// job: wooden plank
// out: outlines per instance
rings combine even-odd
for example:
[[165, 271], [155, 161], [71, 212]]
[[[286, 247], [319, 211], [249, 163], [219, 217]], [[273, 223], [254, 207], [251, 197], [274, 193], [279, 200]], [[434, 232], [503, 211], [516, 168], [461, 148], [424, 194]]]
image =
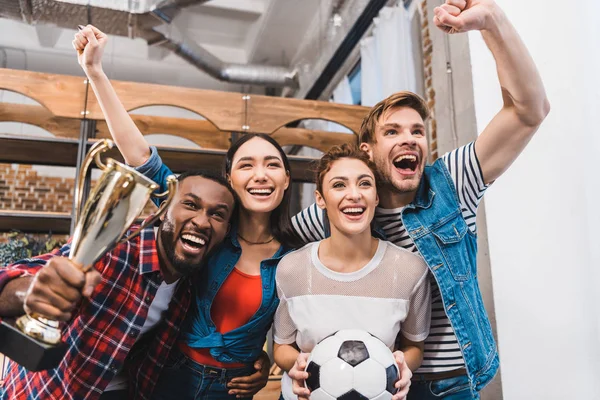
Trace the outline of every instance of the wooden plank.
[[4, 134], [0, 134], [0, 162], [5, 163], [31, 164], [40, 165], [65, 166], [75, 167], [76, 163], [78, 141], [73, 139], [66, 139], [35, 137], [26, 137]]
[[[191, 119], [138, 115], [132, 115], [133, 120], [144, 135], [155, 134], [169, 134], [187, 139], [203, 148], [227, 149], [230, 144], [230, 134], [221, 132], [208, 121]], [[5, 121], [25, 123], [37, 126], [49, 132], [58, 137], [77, 139], [79, 134], [81, 120], [54, 116], [51, 112], [42, 106], [7, 103], [0, 103], [0, 121]], [[106, 121], [97, 121], [97, 138], [111, 138]]]
[[[62, 166], [75, 167], [78, 142], [72, 139], [60, 139], [33, 137], [19, 137], [0, 133], [0, 163], [9, 163]], [[164, 147], [160, 146], [159, 152], [164, 162], [177, 174], [187, 170], [196, 169], [203, 169], [217, 173], [221, 172], [226, 150], [196, 149], [177, 147]], [[313, 175], [311, 171], [312, 165], [317, 159], [308, 157], [289, 156], [292, 172], [292, 179], [296, 182], [313, 182]], [[124, 160], [116, 148], [106, 153], [106, 157], [112, 157], [120, 161]], [[90, 142], [89, 147], [94, 142]]]
[[[229, 132], [223, 133], [208, 121], [191, 119], [138, 115], [132, 115], [133, 120], [144, 135], [153, 134], [169, 134], [185, 138], [204, 148], [226, 149], [230, 146]], [[58, 137], [71, 138], [75, 139], [79, 137], [79, 133], [81, 120], [54, 116], [51, 112], [42, 106], [7, 103], [0, 103], [0, 121], [5, 121], [25, 123], [37, 126], [49, 132]], [[105, 121], [97, 121], [97, 138], [110, 138], [109, 130]]]
[[[175, 173], [180, 173], [188, 170], [197, 169], [209, 171], [219, 174], [222, 172], [226, 151], [221, 150], [201, 149], [193, 149], [177, 147], [158, 147], [159, 153], [164, 163]], [[319, 159], [310, 157], [289, 156], [291, 168], [291, 177], [294, 182], [313, 182], [314, 178], [312, 170], [314, 163]], [[108, 157], [112, 157], [117, 160], [122, 161], [122, 157], [116, 148], [106, 153]]]
[[298, 145], [305, 146], [325, 152], [329, 150], [332, 146], [344, 143], [356, 143], [357, 139], [357, 135], [338, 132], [333, 132], [316, 130], [312, 130], [300, 128], [282, 128], [271, 134], [271, 135], [281, 146], [292, 145]]
[[55, 234], [69, 234], [71, 216], [67, 213], [22, 211], [0, 210], [0, 231], [10, 231], [14, 229], [28, 233], [44, 233], [51, 232]]
[[[196, 144], [202, 148], [217, 149], [228, 149], [230, 143], [229, 132], [225, 133], [220, 131], [210, 121], [179, 118], [139, 115], [132, 115], [133, 120], [144, 135], [157, 134], [168, 134], [184, 138]], [[27, 123], [37, 126], [59, 137], [77, 139], [79, 134], [81, 120], [69, 118], [56, 117], [49, 111], [41, 106], [6, 103], [0, 103], [0, 121], [7, 121]], [[301, 145], [317, 149], [324, 152], [334, 145], [355, 140], [355, 135], [326, 131], [284, 127], [271, 134], [282, 146], [289, 145]], [[111, 138], [106, 121], [97, 121], [97, 138]]]
[[83, 77], [40, 73], [20, 70], [4, 69], [0, 69], [0, 89], [8, 90], [22, 94], [36, 101], [49, 110], [54, 116], [70, 118], [81, 118], [84, 107], [85, 99], [85, 86]]
[[359, 132], [362, 121], [368, 112], [370, 108], [359, 106], [338, 104], [320, 101], [285, 98], [278, 98], [263, 96], [252, 95], [249, 104], [249, 109], [248, 124], [251, 132], [259, 132], [270, 133], [290, 123], [306, 119], [319, 119], [334, 122], [342, 125], [348, 128], [357, 134]]
[[[220, 132], [210, 121], [189, 119], [140, 115], [131, 115], [138, 129], [145, 135], [154, 134], [168, 134], [184, 138], [194, 143], [203, 148], [218, 149], [228, 149], [230, 145], [230, 132]], [[111, 138], [106, 122], [102, 121], [97, 121], [97, 138]]]
[[[246, 106], [242, 94], [205, 90], [118, 81], [112, 81], [114, 87], [125, 108], [130, 111], [134, 109], [149, 105], [170, 105], [180, 107], [197, 113], [203, 116], [222, 131], [237, 131], [263, 133], [270, 133], [292, 122], [308, 119], [321, 119], [338, 123], [347, 127], [357, 134], [364, 117], [370, 108], [364, 107], [309, 100], [304, 100], [256, 95], [251, 95], [247, 108], [248, 114], [246, 119]], [[90, 112], [89, 118], [99, 119], [103, 118], [95, 97], [92, 93], [87, 107]], [[248, 125], [250, 129], [243, 129], [243, 125]]]
[[0, 103], [0, 121], [4, 121], [25, 123], [37, 126], [59, 137], [75, 138], [79, 137], [80, 119], [67, 118], [54, 116], [49, 110], [42, 106], [21, 104], [5, 103]]
[[[247, 132], [270, 133], [292, 122], [308, 119], [322, 119], [338, 123], [347, 127], [357, 133], [362, 120], [368, 111], [367, 107], [336, 104], [327, 102], [253, 95], [246, 104], [241, 93], [224, 92], [132, 82], [112, 81], [114, 87], [125, 108], [130, 111], [141, 107], [153, 105], [165, 105], [183, 108], [202, 115], [220, 130], [226, 132], [240, 131]], [[56, 117], [81, 118], [85, 92], [84, 78], [80, 77], [4, 69], [0, 69], [0, 89], [6, 89], [21, 93], [39, 102]], [[88, 118], [100, 120], [104, 118], [93, 92], [90, 90], [88, 100]], [[249, 129], [244, 129], [243, 125], [249, 125]]]
[[[241, 131], [244, 123], [242, 94], [238, 93], [204, 90], [144, 83], [117, 81], [111, 81], [116, 92], [125, 108], [130, 111], [146, 106], [163, 105], [179, 107], [197, 113], [205, 118], [222, 131]], [[94, 93], [90, 91], [88, 101], [89, 118], [98, 119], [104, 118]]]

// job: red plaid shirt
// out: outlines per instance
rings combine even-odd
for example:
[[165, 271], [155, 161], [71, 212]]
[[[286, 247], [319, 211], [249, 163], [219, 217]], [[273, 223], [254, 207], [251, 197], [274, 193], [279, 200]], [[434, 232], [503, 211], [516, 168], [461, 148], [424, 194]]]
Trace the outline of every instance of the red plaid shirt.
[[[154, 230], [149, 228], [126, 243], [118, 245], [94, 265], [103, 278], [90, 299], [83, 299], [72, 319], [63, 331], [63, 337], [69, 347], [66, 356], [56, 369], [33, 373], [11, 361], [5, 381], [4, 399], [98, 399], [108, 384], [121, 369], [127, 370], [129, 378], [130, 399], [149, 399], [170, 350], [178, 337], [180, 327], [190, 304], [191, 294], [191, 280], [186, 278], [181, 279], [162, 321], [140, 341], [138, 337], [146, 319], [149, 307], [163, 279], [159, 269], [159, 261]], [[0, 291], [10, 279], [29, 274], [34, 274], [53, 256], [69, 256], [70, 243], [55, 252], [19, 262], [0, 269]]]

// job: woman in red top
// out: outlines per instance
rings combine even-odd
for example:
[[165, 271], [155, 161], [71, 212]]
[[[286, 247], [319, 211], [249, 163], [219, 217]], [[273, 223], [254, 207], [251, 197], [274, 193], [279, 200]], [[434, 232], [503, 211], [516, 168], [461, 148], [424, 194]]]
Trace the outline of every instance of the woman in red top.
[[[205, 275], [196, 282], [196, 312], [190, 313], [177, 350], [173, 350], [157, 384], [154, 398], [160, 399], [216, 399], [250, 397], [265, 385], [269, 367], [268, 358], [255, 362], [261, 354], [267, 330], [271, 323], [278, 302], [275, 291], [274, 273], [278, 260], [288, 251], [302, 244], [291, 227], [289, 212], [290, 188], [290, 164], [280, 145], [267, 135], [247, 134], [231, 146], [226, 156], [225, 175], [238, 197], [238, 209], [232, 220], [232, 229], [222, 246], [213, 253], [205, 269]], [[89, 25], [75, 35], [74, 46], [78, 53], [78, 60], [89, 79], [105, 117], [112, 136], [128, 164], [136, 167], [149, 163], [154, 167], [144, 171], [162, 185], [162, 179], [169, 171], [151, 148], [119, 100], [107, 77], [102, 70], [101, 58], [108, 37], [96, 28]], [[175, 245], [178, 251], [193, 253], [205, 244], [196, 224], [192, 222], [180, 231]], [[220, 218], [218, 210], [207, 210], [206, 216], [207, 222]], [[186, 206], [202, 208], [202, 200], [198, 200]]]

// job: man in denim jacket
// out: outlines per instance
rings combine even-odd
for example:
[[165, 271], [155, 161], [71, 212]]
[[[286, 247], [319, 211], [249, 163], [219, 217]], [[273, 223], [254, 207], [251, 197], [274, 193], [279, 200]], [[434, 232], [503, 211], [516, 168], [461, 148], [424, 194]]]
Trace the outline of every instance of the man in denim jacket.
[[[498, 353], [477, 281], [477, 246], [475, 221], [477, 206], [487, 187], [503, 173], [521, 153], [548, 113], [549, 106], [541, 80], [533, 61], [517, 33], [500, 8], [491, 0], [448, 0], [441, 6], [434, 9], [435, 26], [450, 34], [479, 29], [495, 59], [502, 91], [503, 107], [475, 141], [448, 153], [431, 165], [426, 166], [426, 158], [429, 152], [424, 122], [430, 115], [425, 102], [415, 94], [407, 92], [396, 93], [376, 105], [364, 120], [359, 137], [360, 147], [369, 153], [379, 170], [379, 192], [380, 204], [375, 217], [379, 232], [395, 244], [420, 253], [429, 266], [432, 289], [432, 324], [429, 338], [425, 341], [423, 363], [415, 373], [408, 398], [418, 400], [439, 398], [464, 399], [479, 398], [479, 391], [492, 380], [499, 366]], [[320, 240], [328, 235], [328, 221], [321, 210], [312, 204], [293, 219], [296, 230], [307, 241]], [[304, 365], [298, 365], [289, 373], [295, 380], [305, 379]]]

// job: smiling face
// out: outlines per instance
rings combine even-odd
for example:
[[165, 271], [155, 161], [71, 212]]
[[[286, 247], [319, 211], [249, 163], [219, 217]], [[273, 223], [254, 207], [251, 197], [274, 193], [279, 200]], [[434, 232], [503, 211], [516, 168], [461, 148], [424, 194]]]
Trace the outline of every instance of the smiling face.
[[289, 173], [285, 168], [281, 155], [275, 146], [263, 139], [255, 137], [240, 146], [232, 158], [231, 171], [228, 177], [232, 187], [238, 196], [242, 207], [248, 211], [260, 213], [270, 213], [281, 204], [284, 194], [290, 183]]
[[423, 119], [415, 109], [408, 107], [396, 107], [382, 114], [375, 126], [374, 139], [373, 143], [362, 143], [361, 148], [369, 153], [377, 168], [381, 185], [386, 188], [401, 193], [415, 192], [418, 188], [425, 165], [428, 152], [428, 146]]
[[364, 161], [352, 158], [341, 158], [331, 163], [330, 168], [323, 177], [321, 192], [317, 191], [316, 196], [318, 206], [326, 210], [332, 229], [347, 235], [353, 235], [361, 233], [367, 230], [370, 232], [370, 224], [374, 216], [375, 209], [378, 203], [378, 198], [374, 174]]
[[201, 176], [188, 176], [180, 182], [177, 192], [168, 210], [162, 218], [158, 242], [161, 258], [167, 265], [168, 273], [172, 275], [187, 275], [201, 268], [210, 251], [223, 241], [229, 227], [229, 222], [234, 206], [234, 199], [232, 194], [226, 187], [215, 181]]

